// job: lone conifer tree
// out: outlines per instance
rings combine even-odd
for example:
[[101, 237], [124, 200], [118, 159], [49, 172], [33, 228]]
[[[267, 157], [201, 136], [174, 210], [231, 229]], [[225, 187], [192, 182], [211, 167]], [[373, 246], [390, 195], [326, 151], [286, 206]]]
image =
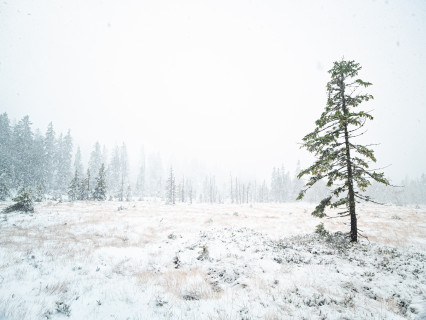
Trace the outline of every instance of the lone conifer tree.
[[342, 60], [334, 63], [333, 67], [329, 72], [332, 78], [327, 84], [328, 99], [325, 110], [316, 122], [316, 129], [304, 137], [302, 146], [315, 155], [316, 161], [309, 167], [298, 174], [299, 179], [305, 175], [310, 175], [309, 180], [298, 196], [298, 200], [303, 198], [307, 190], [320, 180], [325, 178], [328, 186], [331, 190], [331, 194], [320, 202], [312, 213], [314, 216], [323, 217], [327, 215], [323, 212], [326, 207], [334, 208], [347, 207], [342, 211], [337, 216], [350, 216], [351, 222], [350, 238], [352, 242], [356, 242], [358, 233], [355, 205], [358, 200], [372, 201], [369, 197], [362, 194], [370, 184], [372, 179], [388, 186], [389, 182], [383, 174], [369, 169], [369, 162], [376, 162], [373, 151], [366, 146], [355, 143], [353, 139], [365, 133], [359, 131], [365, 124], [367, 120], [373, 120], [372, 116], [367, 112], [354, 110], [363, 102], [374, 98], [371, 94], [357, 93], [359, 88], [367, 88], [372, 84], [356, 78], [361, 67], [357, 62]]

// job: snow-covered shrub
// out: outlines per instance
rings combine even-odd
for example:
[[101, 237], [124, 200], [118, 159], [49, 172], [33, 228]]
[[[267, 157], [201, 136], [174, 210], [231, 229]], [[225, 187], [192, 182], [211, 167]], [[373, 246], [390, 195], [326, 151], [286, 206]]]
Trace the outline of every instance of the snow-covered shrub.
[[173, 263], [175, 267], [175, 269], [177, 269], [181, 266], [181, 262], [178, 255], [176, 255], [173, 259]]
[[322, 236], [328, 236], [329, 234], [329, 233], [325, 228], [323, 223], [322, 222], [316, 226], [315, 233], [316, 233]]
[[63, 302], [56, 302], [56, 311], [59, 313], [66, 315], [68, 317], [70, 316], [71, 310], [69, 305]]
[[201, 298], [201, 296], [199, 292], [192, 290], [190, 291], [188, 291], [183, 294], [182, 297], [185, 300], [192, 301], [196, 300], [200, 300]]
[[16, 211], [27, 212], [34, 212], [34, 207], [32, 198], [30, 192], [23, 190], [22, 190], [19, 195], [12, 199], [16, 203], [7, 207], [4, 210], [5, 213], [8, 213]]
[[201, 261], [206, 260], [210, 259], [209, 258], [209, 254], [208, 247], [205, 243], [205, 245], [202, 245], [201, 248], [200, 255], [196, 258]]

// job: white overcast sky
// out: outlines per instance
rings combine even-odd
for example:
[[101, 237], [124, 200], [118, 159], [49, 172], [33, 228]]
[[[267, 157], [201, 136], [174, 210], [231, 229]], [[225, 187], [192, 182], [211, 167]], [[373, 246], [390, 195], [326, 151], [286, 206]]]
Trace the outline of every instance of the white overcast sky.
[[312, 160], [297, 144], [305, 134], [312, 130], [325, 105], [325, 87], [332, 62], [343, 57], [356, 60], [364, 67], [360, 77], [374, 84], [369, 91], [376, 99], [364, 107], [376, 116], [366, 135], [368, 141], [382, 143], [375, 150], [380, 165], [393, 165], [385, 171], [397, 181], [407, 175], [415, 177], [426, 171], [426, 1], [203, 1], [109, 1], [92, 0], [44, 1], [2, 0], [0, 4], [0, 112], [7, 112], [13, 120], [29, 114], [35, 126], [45, 131], [48, 122], [53, 121], [57, 131], [71, 130], [76, 143], [87, 149], [97, 140], [109, 147], [124, 140], [137, 156], [141, 144], [149, 152], [160, 152], [168, 159], [196, 159], [227, 171], [250, 173], [256, 176], [270, 175], [272, 166], [285, 165], [292, 170], [299, 158], [305, 166]]

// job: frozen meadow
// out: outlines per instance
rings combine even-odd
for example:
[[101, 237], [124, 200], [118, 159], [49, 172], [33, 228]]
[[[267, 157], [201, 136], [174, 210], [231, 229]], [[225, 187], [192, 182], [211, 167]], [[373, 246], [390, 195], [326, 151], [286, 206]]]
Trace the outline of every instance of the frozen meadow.
[[[179, 204], [171, 206], [153, 202], [83, 202], [67, 203], [45, 202], [37, 205], [35, 214], [0, 213], [0, 319], [323, 319], [426, 319], [426, 207], [358, 205], [359, 227], [367, 238], [354, 245], [347, 242], [340, 231], [348, 232], [348, 218], [319, 220], [309, 214], [315, 205], [306, 203], [233, 205], [229, 204]], [[322, 220], [330, 235], [314, 234], [315, 228]], [[0, 210], [8, 204], [1, 203]]]

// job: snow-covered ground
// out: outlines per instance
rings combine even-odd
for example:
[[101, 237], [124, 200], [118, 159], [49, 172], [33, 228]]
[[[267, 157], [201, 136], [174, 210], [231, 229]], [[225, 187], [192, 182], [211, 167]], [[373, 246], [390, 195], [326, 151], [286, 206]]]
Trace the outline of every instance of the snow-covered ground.
[[174, 206], [142, 202], [91, 202], [59, 203], [47, 202], [37, 205], [35, 214], [0, 214], [0, 319], [139, 319], [422, 319], [426, 317], [426, 207], [359, 206], [359, 227], [368, 238], [355, 245], [349, 244], [338, 231], [348, 231], [347, 218], [323, 220], [325, 226], [332, 234], [323, 236], [313, 233], [320, 220], [309, 215], [315, 205], [304, 203], [236, 205], [179, 204]]

